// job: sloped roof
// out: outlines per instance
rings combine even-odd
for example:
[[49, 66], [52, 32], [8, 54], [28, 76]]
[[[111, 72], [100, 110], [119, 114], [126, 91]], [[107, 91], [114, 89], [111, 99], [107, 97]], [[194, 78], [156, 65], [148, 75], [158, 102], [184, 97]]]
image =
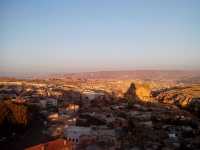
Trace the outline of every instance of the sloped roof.
[[24, 150], [72, 150], [72, 144], [70, 142], [63, 139], [57, 139], [53, 141], [52, 141], [42, 144], [36, 145], [32, 147], [30, 147]]

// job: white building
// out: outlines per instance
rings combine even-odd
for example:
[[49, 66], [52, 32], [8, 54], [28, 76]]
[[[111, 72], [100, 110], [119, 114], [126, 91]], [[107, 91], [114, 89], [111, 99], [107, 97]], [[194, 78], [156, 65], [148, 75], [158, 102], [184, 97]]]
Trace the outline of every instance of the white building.
[[81, 143], [80, 142], [80, 138], [83, 136], [89, 136], [93, 135], [92, 129], [88, 127], [72, 126], [66, 126], [64, 129], [64, 136], [67, 140], [77, 144]]
[[42, 108], [46, 108], [47, 101], [45, 100], [47, 99], [42, 99], [38, 102], [40, 103], [40, 107]]
[[47, 106], [53, 107], [57, 107], [58, 102], [57, 99], [49, 98], [45, 99], [41, 99], [39, 102], [41, 107], [45, 109]]
[[88, 98], [89, 100], [93, 100], [98, 97], [104, 95], [104, 93], [91, 91], [85, 91], [82, 93], [84, 96], [84, 98]]
[[66, 126], [64, 129], [64, 136], [67, 140], [72, 142], [72, 143], [76, 145], [86, 143], [89, 141], [98, 142], [102, 142], [109, 143], [111, 145], [115, 146], [119, 146], [117, 142], [116, 134], [114, 129], [109, 129], [106, 127], [89, 127], [71, 126]]

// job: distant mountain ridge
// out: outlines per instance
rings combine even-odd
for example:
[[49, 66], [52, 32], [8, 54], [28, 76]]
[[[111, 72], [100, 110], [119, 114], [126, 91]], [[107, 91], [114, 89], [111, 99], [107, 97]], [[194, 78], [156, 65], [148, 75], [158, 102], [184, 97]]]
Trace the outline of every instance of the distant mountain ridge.
[[95, 79], [133, 79], [152, 80], [165, 80], [178, 81], [182, 81], [187, 80], [187, 82], [189, 82], [188, 80], [192, 80], [194, 79], [199, 82], [200, 80], [200, 71], [191, 71], [173, 70], [134, 70], [132, 71], [106, 71], [92, 72], [78, 73], [66, 74], [61, 77], [63, 77], [67, 78], [68, 77], [76, 78]]
[[[44, 80], [47, 79], [63, 79], [67, 80], [76, 79], [85, 79], [90, 80], [88, 79], [97, 80], [134, 80], [139, 79], [137, 80], [154, 81], [164, 81], [169, 82], [184, 83], [188, 84], [193, 83], [200, 83], [200, 70], [132, 70], [128, 71], [102, 71], [92, 72], [72, 73], [56, 73], [52, 74], [36, 75], [21, 77], [16, 77], [17, 78], [20, 79], [26, 79], [30, 80], [35, 79], [35, 80], [40, 79]], [[9, 77], [0, 77], [1, 80], [14, 80], [15, 78], [15, 77], [14, 77], [13, 78], [8, 76]]]

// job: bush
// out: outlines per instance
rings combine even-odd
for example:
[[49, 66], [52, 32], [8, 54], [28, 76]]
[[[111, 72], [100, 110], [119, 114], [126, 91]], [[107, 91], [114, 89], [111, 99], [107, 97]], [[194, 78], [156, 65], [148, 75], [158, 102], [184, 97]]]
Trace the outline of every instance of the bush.
[[27, 126], [29, 122], [29, 115], [28, 108], [26, 106], [22, 105], [15, 104], [8, 100], [9, 101], [1, 101], [0, 104], [0, 134], [3, 135], [8, 135], [12, 133], [13, 132], [17, 132], [25, 129]]

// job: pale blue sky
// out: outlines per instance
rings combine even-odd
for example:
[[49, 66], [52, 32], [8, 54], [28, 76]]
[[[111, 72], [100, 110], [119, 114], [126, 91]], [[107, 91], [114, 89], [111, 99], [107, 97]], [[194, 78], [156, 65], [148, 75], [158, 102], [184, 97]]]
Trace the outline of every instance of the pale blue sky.
[[123, 70], [146, 69], [200, 69], [200, 0], [70, 0], [0, 0], [0, 73], [48, 73], [93, 71], [104, 70]]

